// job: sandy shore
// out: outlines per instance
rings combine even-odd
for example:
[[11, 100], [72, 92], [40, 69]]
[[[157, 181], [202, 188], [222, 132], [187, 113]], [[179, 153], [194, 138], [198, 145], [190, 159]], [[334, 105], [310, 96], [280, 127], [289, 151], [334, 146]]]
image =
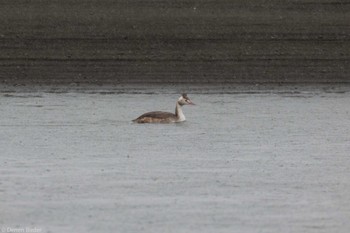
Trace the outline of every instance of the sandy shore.
[[210, 1], [206, 0], [198, 1], [111, 1], [107, 0], [75, 1], [50, 1], [46, 0], [30, 2], [4, 0], [0, 12], [0, 80], [2, 84], [18, 85], [29, 84], [68, 85], [72, 83], [100, 85], [134, 83], [248, 83], [320, 83], [349, 82], [350, 64], [350, 30], [348, 26], [350, 19], [350, 4], [336, 0], [311, 2], [304, 0], [290, 2], [270, 1]]

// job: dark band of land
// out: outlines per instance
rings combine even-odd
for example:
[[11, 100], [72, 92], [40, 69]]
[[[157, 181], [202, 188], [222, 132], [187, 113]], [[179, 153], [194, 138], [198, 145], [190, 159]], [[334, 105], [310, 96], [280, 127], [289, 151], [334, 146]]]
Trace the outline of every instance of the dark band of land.
[[166, 1], [146, 0], [123, 1], [101, 0], [41, 0], [35, 1], [3, 0], [0, 9], [0, 83], [5, 84], [50, 84], [48, 85], [79, 83], [86, 84], [153, 83], [196, 83], [200, 84], [223, 83], [350, 83], [350, 2], [346, 0], [321, 0], [317, 1], [305, 0], [284, 1], [272, 0], [198, 0]]

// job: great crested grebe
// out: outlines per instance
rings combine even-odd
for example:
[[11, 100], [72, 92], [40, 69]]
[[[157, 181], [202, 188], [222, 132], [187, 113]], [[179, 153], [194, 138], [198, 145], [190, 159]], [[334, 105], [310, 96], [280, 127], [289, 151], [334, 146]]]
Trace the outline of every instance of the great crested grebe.
[[195, 105], [187, 96], [187, 94], [182, 94], [180, 98], [177, 101], [175, 110], [175, 114], [172, 113], [159, 111], [149, 112], [142, 115], [133, 121], [133, 122], [140, 123], [173, 123], [182, 122], [186, 120], [186, 119], [181, 108], [184, 105]]

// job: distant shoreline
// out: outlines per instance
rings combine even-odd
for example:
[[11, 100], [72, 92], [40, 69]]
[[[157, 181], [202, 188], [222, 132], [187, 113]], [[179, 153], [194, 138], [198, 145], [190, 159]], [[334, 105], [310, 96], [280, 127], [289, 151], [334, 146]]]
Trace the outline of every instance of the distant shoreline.
[[252, 0], [225, 1], [221, 0], [181, 1], [115, 1], [105, 0], [15, 1], [4, 0], [0, 12], [0, 84], [9, 85], [111, 85], [143, 83], [150, 84], [159, 83], [172, 85], [184, 83], [195, 84], [258, 84], [271, 83], [276, 85], [306, 83], [350, 83], [350, 64], [350, 4], [328, 1], [309, 1], [305, 0], [288, 2]]
[[169, 94], [173, 93], [177, 95], [184, 92], [194, 94], [264, 94], [268, 93], [293, 95], [297, 95], [305, 93], [337, 93], [341, 94], [350, 92], [350, 83], [342, 83], [329, 82], [327, 83], [270, 83], [213, 83], [208, 84], [194, 83], [131, 83], [97, 84], [99, 85], [88, 83], [57, 83], [53, 84], [41, 83], [11, 84], [0, 84], [0, 94], [6, 97], [22, 93], [73, 93], [78, 92], [90, 94], [100, 94], [104, 95], [115, 94]]

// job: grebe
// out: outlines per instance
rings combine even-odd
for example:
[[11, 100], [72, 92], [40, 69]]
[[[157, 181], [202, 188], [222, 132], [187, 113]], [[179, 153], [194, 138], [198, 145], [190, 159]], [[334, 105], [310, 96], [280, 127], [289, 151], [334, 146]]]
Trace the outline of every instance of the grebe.
[[142, 115], [133, 121], [133, 122], [140, 123], [173, 123], [182, 122], [186, 120], [186, 119], [181, 108], [184, 105], [195, 105], [187, 96], [187, 94], [182, 94], [181, 96], [176, 103], [175, 114], [167, 112], [163, 112], [159, 111], [149, 112]]

